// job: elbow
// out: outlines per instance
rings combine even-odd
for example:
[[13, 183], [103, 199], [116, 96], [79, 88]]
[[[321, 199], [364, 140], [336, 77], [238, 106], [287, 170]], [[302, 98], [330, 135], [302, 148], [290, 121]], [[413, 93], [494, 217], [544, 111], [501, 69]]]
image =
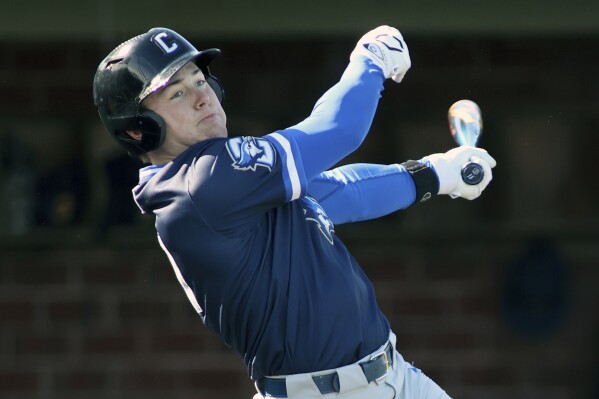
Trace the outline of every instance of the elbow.
[[368, 129], [363, 129], [358, 126], [354, 125], [340, 126], [339, 131], [341, 139], [340, 142], [342, 142], [348, 153], [357, 150], [363, 143], [368, 132]]

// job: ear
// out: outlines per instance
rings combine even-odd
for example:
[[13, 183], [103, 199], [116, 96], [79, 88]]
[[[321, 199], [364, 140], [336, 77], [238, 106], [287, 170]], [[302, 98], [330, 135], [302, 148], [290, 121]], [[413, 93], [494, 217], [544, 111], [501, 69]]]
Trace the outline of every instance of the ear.
[[139, 130], [131, 130], [127, 129], [126, 132], [131, 138], [137, 141], [141, 141], [142, 137], [142, 132]]

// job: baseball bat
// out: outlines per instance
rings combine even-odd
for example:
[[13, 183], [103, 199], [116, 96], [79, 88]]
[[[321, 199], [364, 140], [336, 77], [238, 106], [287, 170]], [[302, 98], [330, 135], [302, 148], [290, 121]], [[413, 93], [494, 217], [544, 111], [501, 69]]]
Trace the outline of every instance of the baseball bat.
[[[482, 133], [483, 128], [481, 111], [477, 104], [470, 100], [464, 99], [456, 102], [449, 107], [448, 116], [449, 126], [451, 134], [456, 143], [461, 146], [464, 145], [476, 146]], [[461, 174], [463, 180], [466, 184], [475, 185], [481, 182], [484, 176], [483, 168], [480, 164], [473, 162], [468, 162], [462, 167]]]

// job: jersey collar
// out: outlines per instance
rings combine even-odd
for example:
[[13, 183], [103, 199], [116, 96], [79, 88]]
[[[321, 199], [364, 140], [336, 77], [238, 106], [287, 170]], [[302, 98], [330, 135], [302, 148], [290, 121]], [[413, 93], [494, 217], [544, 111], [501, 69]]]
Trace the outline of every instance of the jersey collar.
[[139, 172], [139, 183], [143, 183], [149, 180], [165, 166], [165, 164], [160, 164], [162, 165], [151, 165], [140, 169]]

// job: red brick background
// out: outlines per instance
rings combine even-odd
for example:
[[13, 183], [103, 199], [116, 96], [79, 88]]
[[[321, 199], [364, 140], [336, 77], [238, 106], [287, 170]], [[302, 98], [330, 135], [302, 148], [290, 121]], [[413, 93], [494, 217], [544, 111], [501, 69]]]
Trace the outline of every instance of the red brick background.
[[[253, 391], [240, 358], [219, 342], [201, 323], [178, 284], [166, 259], [155, 243], [144, 248], [115, 250], [104, 246], [70, 250], [42, 249], [32, 251], [17, 249], [3, 250], [0, 291], [2, 330], [0, 338], [0, 393], [3, 398], [161, 398], [166, 397], [189, 398], [211, 397], [228, 398], [250, 398]], [[469, 258], [466, 245], [443, 246], [430, 253], [431, 242], [400, 237], [399, 241], [379, 244], [371, 240], [356, 247], [358, 258], [374, 281], [380, 302], [398, 336], [398, 349], [456, 398], [527, 398], [531, 397], [572, 398], [591, 397], [596, 388], [597, 307], [596, 282], [599, 277], [598, 258], [586, 255], [584, 249], [567, 241], [560, 244], [572, 281], [571, 307], [563, 324], [547, 335], [529, 337], [513, 330], [501, 316], [501, 298], [506, 264], [522, 250], [523, 245], [499, 239], [479, 243], [480, 251]], [[394, 245], [394, 252], [382, 251], [385, 244]]]
[[[492, 184], [480, 199], [472, 202], [440, 198], [384, 220], [336, 228], [373, 281], [382, 307], [398, 336], [398, 349], [456, 398], [541, 398], [546, 399], [597, 398], [599, 394], [599, 244], [595, 154], [598, 142], [599, 79], [595, 69], [599, 48], [595, 37], [507, 39], [491, 38], [453, 40], [441, 37], [415, 37], [409, 42], [414, 66], [399, 89], [387, 87], [371, 132], [360, 152], [347, 160], [390, 163], [449, 149], [452, 145], [444, 116], [452, 101], [465, 97], [476, 99], [483, 108], [485, 127], [484, 145], [499, 161]], [[241, 359], [205, 329], [181, 290], [148, 222], [137, 217], [121, 225], [106, 216], [113, 210], [131, 206], [127, 188], [125, 200], [110, 196], [103, 168], [117, 148], [99, 128], [90, 87], [98, 61], [117, 43], [47, 43], [0, 42], [0, 138], [18, 137], [31, 148], [37, 174], [68, 166], [84, 175], [79, 215], [70, 219], [48, 219], [27, 225], [25, 231], [11, 230], [7, 204], [13, 193], [2, 191], [0, 206], [0, 399], [250, 398], [253, 392]], [[214, 65], [227, 90], [227, 108], [231, 134], [256, 134], [289, 125], [306, 117], [317, 97], [337, 79], [355, 39], [334, 42], [301, 40], [252, 42], [230, 40], [223, 42], [224, 57]], [[511, 266], [540, 238], [559, 256], [565, 271], [564, 314], [553, 328], [526, 334], [511, 323], [503, 305]], [[0, 171], [2, 190], [10, 172], [4, 164]], [[123, 172], [123, 179], [135, 180], [135, 173]], [[538, 303], [539, 311], [558, 304]], [[35, 193], [38, 197], [51, 187], [43, 186]]]

